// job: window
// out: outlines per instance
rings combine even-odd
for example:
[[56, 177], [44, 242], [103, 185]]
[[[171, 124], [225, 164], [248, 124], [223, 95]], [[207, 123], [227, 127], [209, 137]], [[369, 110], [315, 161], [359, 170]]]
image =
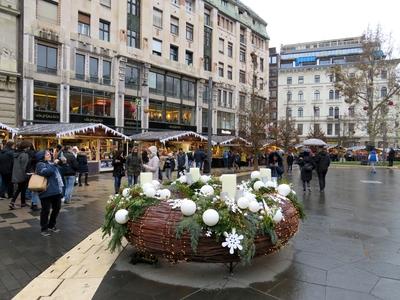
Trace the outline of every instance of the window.
[[269, 59], [270, 63], [271, 64], [276, 64], [277, 62], [277, 57], [275, 56], [270, 57], [270, 61]]
[[108, 92], [94, 90], [77, 87], [70, 87], [70, 114], [87, 115], [92, 115], [97, 116], [110, 117], [112, 109], [112, 101], [111, 94]]
[[335, 119], [338, 119], [339, 117], [339, 107], [335, 107], [335, 111], [334, 115]]
[[178, 61], [178, 57], [179, 57], [178, 51], [179, 51], [177, 46], [171, 45], [170, 46], [170, 60], [177, 61]]
[[98, 59], [93, 57], [90, 57], [90, 63], [89, 67], [90, 75], [90, 81], [93, 82], [98, 82]]
[[232, 80], [233, 75], [233, 71], [232, 66], [229, 66], [228, 64], [227, 71], [227, 78], [231, 80]]
[[171, 16], [170, 32], [175, 35], [179, 35], [179, 19], [175, 17]]
[[149, 120], [151, 121], [160, 122], [164, 121], [164, 112], [163, 103], [161, 102], [150, 100], [149, 103]]
[[355, 115], [355, 110], [353, 106], [351, 106], [348, 108], [348, 112], [350, 117], [354, 117]]
[[263, 78], [259, 78], [260, 84], [259, 85], [259, 89], [262, 90], [264, 89], [264, 82]]
[[303, 135], [303, 124], [297, 124], [297, 134], [299, 135]]
[[225, 107], [227, 106], [227, 91], [224, 90], [223, 93], [223, 97], [222, 106]]
[[260, 58], [260, 71], [263, 72], [264, 72], [264, 59], [262, 58]]
[[292, 99], [292, 93], [293, 92], [289, 91], [287, 93], [287, 101], [291, 101]]
[[232, 92], [228, 92], [228, 103], [227, 107], [229, 108], [233, 108], [233, 94]]
[[130, 30], [128, 28], [127, 33], [127, 43], [129, 47], [132, 47], [139, 48], [139, 44], [138, 33], [136, 31]]
[[105, 5], [103, 6], [111, 7], [111, 0], [100, 0], [100, 4]]
[[219, 26], [230, 32], [233, 32], [233, 21], [222, 15], [218, 14], [218, 26]]
[[218, 102], [218, 106], [222, 106], [222, 90], [218, 89], [218, 93], [217, 91], [218, 95], [217, 98]]
[[33, 95], [34, 99], [34, 111], [38, 111], [59, 112], [58, 98], [59, 92], [59, 85], [54, 84], [45, 82], [35, 81], [34, 84], [34, 91]]
[[58, 49], [53, 47], [45, 46], [47, 45], [37, 44], [37, 71], [40, 72], [55, 74], [57, 73], [57, 53]]
[[99, 36], [100, 40], [107, 41], [109, 42], [110, 40], [110, 22], [103, 20], [100, 19], [99, 24]]
[[387, 79], [387, 71], [386, 70], [382, 70], [381, 73], [381, 79]]
[[81, 54], [76, 54], [75, 65], [75, 78], [77, 79], [81, 79], [81, 80], [85, 79], [85, 56]]
[[299, 76], [298, 79], [298, 84], [304, 84], [304, 76]]
[[231, 130], [235, 129], [235, 114], [221, 111], [218, 111], [217, 114], [217, 128], [220, 129], [226, 129]]
[[220, 38], [219, 39], [219, 53], [222, 53], [223, 55], [224, 51], [224, 39]]
[[340, 136], [340, 124], [335, 124], [335, 135]]
[[227, 51], [228, 57], [232, 58], [233, 56], [233, 44], [230, 42], [228, 42], [228, 46]]
[[54, 24], [58, 24], [58, 3], [49, 1], [42, 0], [38, 0], [37, 3], [37, 9], [36, 13], [37, 19], [50, 23]]
[[107, 85], [111, 83], [111, 62], [109, 61], [103, 60], [103, 84], [107, 84]]
[[333, 124], [329, 123], [327, 125], [327, 135], [332, 135], [333, 133]]
[[334, 82], [334, 76], [335, 75], [331, 74], [329, 76], [329, 82]]
[[288, 106], [286, 110], [287, 116], [288, 117], [292, 117], [292, 109], [289, 107]]
[[227, 7], [228, 3], [227, 0], [221, 0], [221, 4], [226, 7]]
[[182, 82], [182, 97], [185, 99], [194, 100], [195, 98], [195, 93], [196, 85], [194, 81], [183, 79]]
[[239, 74], [239, 81], [240, 83], [244, 83], [245, 85], [246, 81], [246, 73], [244, 71], [240, 71]]
[[83, 35], [90, 36], [90, 16], [91, 15], [80, 12], [78, 12], [78, 33]]
[[355, 134], [355, 124], [353, 123], [349, 123], [348, 126], [349, 131], [349, 135], [351, 135]]
[[154, 8], [153, 9], [153, 25], [159, 28], [162, 28], [162, 16], [163, 12], [161, 10]]
[[218, 73], [220, 77], [224, 77], [224, 64], [220, 62], [219, 61], [218, 68]]
[[162, 42], [160, 40], [154, 39], [153, 38], [152, 49], [152, 54], [160, 56], [162, 56]]
[[195, 1], [191, 0], [185, 0], [185, 3], [186, 11], [190, 13], [194, 12], [194, 4], [193, 2]]
[[185, 63], [188, 65], [193, 65], [193, 52], [186, 50], [185, 55]]
[[298, 101], [304, 101], [304, 95], [302, 91], [299, 91], [298, 94]]
[[179, 6], [179, 0], [171, 0], [171, 3], [177, 6]]
[[314, 78], [314, 83], [320, 83], [320, 75], [315, 75]]
[[136, 120], [140, 120], [140, 107], [139, 102], [140, 104], [140, 98], [125, 95], [124, 100], [124, 119]]
[[334, 98], [334, 92], [335, 91], [331, 90], [329, 92], [329, 100], [333, 100]]
[[203, 103], [208, 103], [210, 98], [210, 91], [208, 87], [208, 82], [204, 85], [203, 92]]
[[292, 77], [287, 77], [287, 83], [288, 85], [292, 84]]
[[329, 117], [333, 117], [333, 107], [329, 107], [329, 115], [328, 113]]
[[192, 24], [186, 23], [186, 39], [190, 41], [193, 41], [193, 36], [194, 28]]
[[241, 94], [239, 94], [239, 109], [241, 110], [245, 110], [245, 105], [246, 101], [245, 99], [245, 95]]
[[138, 88], [139, 84], [139, 68], [134, 66], [127, 65], [125, 71], [125, 86], [128, 88], [134, 88], [132, 89]]
[[240, 50], [239, 56], [240, 62], [246, 62], [246, 50], [242, 48]]
[[140, 0], [128, 0], [128, 14], [135, 16], [139, 16], [140, 12], [140, 9], [139, 4]]
[[335, 99], [340, 99], [340, 94], [338, 90], [335, 90]]
[[316, 117], [320, 117], [320, 108], [316, 106], [314, 106], [314, 116]]
[[299, 117], [303, 117], [303, 108], [301, 107], [298, 108], [298, 112], [297, 116]]
[[210, 26], [211, 26], [211, 11], [210, 9], [205, 7], [204, 10], [204, 19], [205, 25]]
[[180, 96], [180, 79], [172, 76], [167, 76], [166, 79], [166, 93], [167, 95], [172, 97], [179, 98]]
[[386, 87], [382, 87], [381, 90], [381, 97], [386, 97], [387, 95], [387, 88]]
[[149, 86], [150, 92], [163, 95], [164, 93], [164, 75], [162, 74], [151, 71], [149, 73]]
[[277, 96], [277, 91], [275, 90], [270, 90], [270, 98], [276, 98]]
[[315, 90], [317, 91], [314, 91], [314, 100], [317, 100], [315, 101], [320, 100], [320, 94], [319, 90]]
[[195, 112], [196, 114], [195, 107], [193, 106], [182, 106], [182, 118], [181, 123], [185, 125], [189, 125], [194, 126], [196, 125], [196, 119]]

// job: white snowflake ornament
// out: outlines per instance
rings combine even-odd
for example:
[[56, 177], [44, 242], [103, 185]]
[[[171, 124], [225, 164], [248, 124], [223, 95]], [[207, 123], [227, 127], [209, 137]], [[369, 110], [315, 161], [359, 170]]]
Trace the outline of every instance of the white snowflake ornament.
[[233, 228], [231, 233], [224, 232], [225, 240], [226, 241], [222, 243], [222, 247], [227, 247], [229, 248], [229, 252], [230, 254], [234, 254], [234, 251], [237, 249], [242, 250], [243, 248], [241, 245], [241, 240], [244, 238], [243, 235], [238, 235], [235, 228]]

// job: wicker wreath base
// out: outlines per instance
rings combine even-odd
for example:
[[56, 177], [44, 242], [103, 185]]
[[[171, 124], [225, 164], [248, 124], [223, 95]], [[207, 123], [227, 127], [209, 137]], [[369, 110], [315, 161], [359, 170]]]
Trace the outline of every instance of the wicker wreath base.
[[[229, 249], [221, 246], [221, 241], [216, 241], [215, 237], [208, 237], [204, 236], [200, 237], [196, 253], [192, 251], [189, 233], [184, 233], [180, 239], [177, 239], [175, 229], [182, 218], [182, 213], [178, 210], [172, 210], [168, 203], [163, 201], [159, 204], [148, 208], [142, 217], [133, 222], [129, 220], [128, 227], [127, 240], [132, 244], [136, 251], [152, 254], [157, 257], [162, 257], [175, 262], [182, 260], [197, 262], [220, 263], [228, 263], [241, 261], [237, 253], [230, 255]], [[276, 232], [278, 239], [278, 243], [273, 245], [269, 236], [260, 235], [256, 237], [255, 242], [256, 249], [255, 256], [267, 255], [275, 252], [285, 245], [294, 235], [297, 231], [299, 226], [299, 216], [297, 211], [291, 202], [285, 202], [281, 205], [284, 218], [281, 222], [276, 225]]]

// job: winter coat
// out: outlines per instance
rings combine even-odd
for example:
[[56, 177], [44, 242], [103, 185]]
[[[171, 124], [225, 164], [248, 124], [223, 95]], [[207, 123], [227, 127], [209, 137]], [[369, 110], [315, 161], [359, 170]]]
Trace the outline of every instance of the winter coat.
[[388, 158], [390, 160], [394, 160], [395, 158], [395, 151], [396, 150], [392, 149], [389, 151]]
[[60, 164], [62, 171], [62, 175], [65, 176], [75, 176], [77, 171], [78, 171], [79, 167], [78, 161], [72, 153], [65, 151], [67, 152], [63, 152], [63, 156], [67, 159], [66, 160], [64, 163], [61, 159], [59, 164]]
[[369, 155], [368, 157], [368, 161], [371, 162], [378, 162], [379, 158], [378, 160], [378, 156], [375, 150], [372, 150]]
[[330, 165], [330, 159], [329, 155], [325, 152], [319, 152], [315, 158], [315, 161], [317, 172], [323, 172], [327, 171]]
[[175, 161], [173, 157], [167, 157], [165, 161], [163, 170], [165, 170], [167, 168], [171, 169], [173, 171], [175, 168]]
[[294, 157], [293, 154], [288, 154], [287, 159], [287, 163], [288, 165], [292, 165], [294, 161]]
[[195, 151], [194, 156], [194, 161], [197, 162], [203, 162], [206, 157], [206, 155], [204, 151], [200, 149], [199, 149]]
[[178, 152], [177, 157], [177, 162], [178, 168], [187, 168], [188, 160], [187, 155], [185, 153], [179, 154]]
[[159, 180], [159, 176], [160, 162], [159, 157], [158, 159], [157, 155], [154, 155], [154, 156], [150, 158], [148, 164], [143, 165], [143, 166], [147, 173], [148, 172], [152, 172], [153, 174], [153, 180]]
[[81, 173], [87, 173], [89, 172], [88, 165], [88, 161], [87, 156], [85, 152], [79, 152], [76, 158], [78, 163], [78, 172]]
[[279, 167], [281, 167], [283, 166], [283, 162], [282, 157], [277, 153], [279, 152], [273, 152], [269, 155], [268, 160], [268, 164], [272, 166], [276, 166], [277, 163]]
[[[312, 179], [312, 172], [314, 168], [315, 170], [315, 164], [314, 160], [310, 157], [309, 156], [305, 156], [305, 157], [299, 160], [299, 165], [301, 168], [301, 180], [304, 181], [311, 181]], [[309, 167], [313, 168], [311, 170], [307, 170], [308, 168]]]
[[20, 183], [24, 182], [28, 179], [27, 170], [28, 172], [28, 167], [30, 163], [30, 159], [29, 155], [26, 151], [22, 150], [19, 150], [14, 153], [13, 167], [12, 176], [12, 182], [15, 183]]
[[[43, 160], [42, 157], [36, 165], [36, 174], [43, 176], [47, 178], [47, 189], [39, 194], [40, 199], [45, 198], [52, 196], [59, 195], [63, 194], [62, 193], [63, 185], [61, 176], [59, 172], [59, 167], [56, 165]], [[43, 156], [42, 151], [38, 154]]]
[[113, 169], [113, 177], [121, 177], [125, 176], [125, 172], [124, 167], [125, 159], [121, 156], [119, 157], [114, 157], [112, 161]]
[[140, 174], [142, 165], [142, 161], [140, 156], [138, 155], [140, 154], [136, 154], [130, 153], [132, 154], [129, 154], [126, 160], [126, 165], [127, 175], [132, 176], [132, 175], [137, 176]]
[[0, 151], [0, 175], [7, 175], [12, 174], [13, 170], [14, 152], [14, 150], [10, 148], [6, 148]]

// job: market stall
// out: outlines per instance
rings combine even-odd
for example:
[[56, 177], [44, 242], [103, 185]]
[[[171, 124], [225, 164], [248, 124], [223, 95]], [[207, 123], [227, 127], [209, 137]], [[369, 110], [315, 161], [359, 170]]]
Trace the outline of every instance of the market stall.
[[123, 148], [129, 138], [123, 134], [112, 129], [100, 123], [62, 123], [58, 124], [36, 124], [23, 127], [18, 130], [18, 139], [30, 140], [34, 145], [36, 149], [45, 149], [54, 148], [59, 144], [72, 146], [76, 146], [80, 149], [85, 149], [89, 162], [89, 173], [95, 173], [112, 170], [111, 159], [114, 150]]
[[233, 153], [240, 153], [242, 165], [248, 164], [248, 158], [252, 149], [249, 148], [252, 144], [243, 138], [236, 136], [214, 135], [212, 139], [214, 145], [213, 150], [213, 156], [212, 167], [216, 168], [220, 168], [224, 167], [223, 155], [225, 151], [230, 151]]
[[6, 141], [9, 139], [13, 139], [17, 133], [17, 129], [11, 127], [2, 123], [0, 123], [0, 142]]

